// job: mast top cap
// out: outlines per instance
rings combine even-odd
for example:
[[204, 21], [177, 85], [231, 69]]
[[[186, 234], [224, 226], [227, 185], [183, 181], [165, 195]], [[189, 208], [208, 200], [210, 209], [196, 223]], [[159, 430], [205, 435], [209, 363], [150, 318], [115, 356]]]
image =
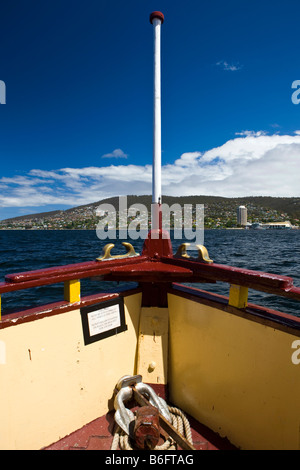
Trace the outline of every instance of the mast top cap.
[[153, 20], [156, 18], [161, 20], [161, 24], [163, 24], [164, 20], [164, 14], [159, 11], [155, 11], [150, 14], [150, 23], [153, 24]]

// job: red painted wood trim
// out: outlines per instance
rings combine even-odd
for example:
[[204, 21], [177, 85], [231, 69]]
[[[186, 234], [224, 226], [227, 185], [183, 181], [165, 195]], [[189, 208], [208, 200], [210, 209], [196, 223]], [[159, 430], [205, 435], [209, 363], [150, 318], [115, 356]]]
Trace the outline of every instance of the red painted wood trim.
[[0, 330], [9, 327], [37, 320], [43, 318], [64, 313], [84, 307], [116, 298], [129, 296], [141, 292], [140, 287], [135, 289], [129, 290], [117, 293], [100, 293], [88, 296], [82, 297], [81, 301], [71, 304], [65, 301], [62, 301], [44, 305], [18, 312], [1, 316]]
[[55, 268], [6, 275], [6, 282], [0, 283], [0, 294], [24, 289], [63, 282], [68, 280], [95, 277], [101, 277], [106, 280], [123, 280], [136, 281], [148, 279], [152, 281], [167, 281], [182, 280], [193, 277], [193, 272], [189, 269], [183, 267], [169, 266], [158, 261], [152, 261], [143, 256], [135, 258], [129, 259], [125, 263], [125, 260], [119, 260], [76, 264]]
[[[17, 282], [4, 282], [0, 283], [0, 294], [7, 292], [15, 291], [35, 287], [63, 282], [69, 280], [73, 280], [94, 277], [101, 277], [108, 275], [110, 275], [112, 266], [111, 261], [99, 262], [85, 270], [73, 268], [73, 270], [69, 269], [66, 270], [62, 269], [53, 269], [50, 273], [45, 270], [40, 273], [36, 273], [35, 271], [30, 271], [28, 277], [24, 275], [28, 273], [22, 273], [22, 276], [19, 276]], [[10, 275], [5, 278], [10, 280], [12, 275]], [[116, 263], [113, 265], [121, 265], [121, 261], [120, 263]], [[143, 258], [136, 263], [142, 262]]]
[[133, 279], [139, 281], [144, 281], [146, 277], [147, 279], [150, 278], [152, 282], [162, 281], [170, 282], [170, 280], [183, 279], [191, 278], [193, 276], [193, 272], [189, 269], [187, 269], [182, 267], [172, 266], [158, 261], [156, 262], [147, 261], [135, 266], [123, 266], [111, 269], [111, 273], [110, 277], [115, 280], [120, 279], [126, 279], [128, 280]]
[[168, 231], [161, 229], [152, 229], [148, 234], [147, 238], [145, 239], [143, 247], [142, 254], [148, 258], [156, 260], [160, 259], [162, 257], [172, 257], [173, 255], [172, 244], [170, 239], [170, 235]]
[[148, 259], [144, 256], [139, 256], [131, 258], [116, 259], [101, 261], [92, 261], [48, 268], [38, 270], [16, 273], [6, 275], [5, 280], [10, 283], [15, 283], [34, 280], [39, 280], [43, 278], [65, 276], [69, 274], [73, 275], [68, 279], [77, 278], [72, 274], [76, 273], [80, 278], [79, 274], [81, 273], [85, 274], [89, 272], [99, 271], [100, 272], [105, 271], [112, 266], [118, 266], [136, 264], [138, 264]]
[[184, 267], [193, 270], [195, 276], [197, 274], [206, 279], [206, 282], [213, 281], [220, 281], [243, 286], [257, 290], [295, 299], [300, 300], [300, 288], [293, 285], [293, 280], [291, 277], [240, 268], [212, 263], [212, 264], [201, 263], [194, 260], [175, 258], [162, 258], [162, 261], [166, 263]]
[[94, 261], [49, 268], [41, 270], [10, 274], [5, 277], [6, 282], [0, 283], [0, 294], [23, 289], [58, 283], [70, 280], [94, 277], [99, 277], [104, 280], [126, 280], [140, 282], [183, 282], [187, 280], [191, 282], [213, 282], [220, 281], [248, 287], [256, 290], [300, 300], [300, 287], [293, 286], [293, 279], [290, 277], [250, 270], [212, 263], [208, 264], [200, 262], [196, 260], [172, 257], [170, 240], [161, 238], [157, 240], [145, 240], [142, 256], [131, 258], [115, 259], [103, 261]]
[[237, 284], [242, 285], [242, 282], [246, 283], [253, 282], [276, 288], [291, 288], [293, 285], [293, 280], [291, 277], [258, 271], [250, 270], [231, 266], [212, 263], [211, 264], [199, 262], [200, 261], [178, 258], [170, 258], [164, 259], [161, 260], [166, 263], [184, 267], [191, 270], [195, 273], [199, 271], [204, 278], [218, 280], [233, 283], [235, 280]]

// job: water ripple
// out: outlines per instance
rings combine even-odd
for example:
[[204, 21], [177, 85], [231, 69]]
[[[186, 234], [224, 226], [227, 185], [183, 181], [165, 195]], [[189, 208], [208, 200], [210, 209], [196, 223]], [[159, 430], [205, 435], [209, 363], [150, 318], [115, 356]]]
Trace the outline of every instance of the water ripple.
[[[293, 277], [295, 286], [300, 286], [300, 267], [299, 263], [300, 247], [300, 230], [279, 231], [263, 230], [206, 230], [204, 243], [211, 257], [216, 263], [235, 266], [248, 269], [257, 270]], [[92, 260], [101, 255], [103, 246], [112, 240], [101, 241], [97, 237], [95, 231], [0, 231], [0, 281], [3, 281], [6, 274], [82, 262]], [[63, 296], [63, 284], [51, 285], [2, 295], [3, 313], [61, 300]], [[250, 290], [249, 295], [249, 302], [258, 303], [270, 308], [277, 309], [300, 317], [300, 303], [293, 301]], [[111, 283], [85, 279], [82, 283], [82, 295], [88, 295], [96, 292], [113, 291], [123, 287], [128, 287], [136, 284], [130, 283]], [[228, 296], [229, 285], [221, 283], [214, 284], [201, 284], [200, 288]], [[116, 241], [113, 253], [117, 254], [125, 253], [125, 248], [121, 245], [121, 241]], [[142, 245], [142, 240], [131, 241], [137, 252], [141, 253]], [[184, 240], [173, 240], [173, 252], [181, 244]]]

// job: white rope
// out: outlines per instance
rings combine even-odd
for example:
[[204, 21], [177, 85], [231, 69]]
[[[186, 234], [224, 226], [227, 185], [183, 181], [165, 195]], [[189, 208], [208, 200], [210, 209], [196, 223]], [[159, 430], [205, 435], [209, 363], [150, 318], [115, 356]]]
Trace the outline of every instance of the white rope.
[[[172, 419], [172, 424], [177, 431], [183, 436], [184, 436], [189, 443], [193, 445], [191, 430], [189, 422], [184, 413], [180, 409], [173, 407], [168, 406]], [[133, 450], [130, 440], [129, 436], [117, 425], [115, 431], [111, 447], [111, 450], [117, 450], [118, 448], [121, 450]], [[157, 446], [152, 450], [176, 450], [176, 441], [169, 436], [163, 444]]]

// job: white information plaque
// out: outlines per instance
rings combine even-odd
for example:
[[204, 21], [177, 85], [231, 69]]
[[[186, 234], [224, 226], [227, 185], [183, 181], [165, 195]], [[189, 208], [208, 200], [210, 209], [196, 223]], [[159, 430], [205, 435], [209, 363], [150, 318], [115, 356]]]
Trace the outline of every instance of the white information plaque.
[[120, 308], [118, 304], [90, 312], [87, 314], [89, 330], [90, 336], [94, 336], [109, 330], [117, 328], [121, 326], [120, 312]]
[[80, 309], [85, 346], [96, 341], [102, 340], [110, 336], [118, 334], [127, 330], [127, 326], [125, 321], [124, 300], [122, 297], [112, 299], [104, 300], [92, 305], [84, 307]]

